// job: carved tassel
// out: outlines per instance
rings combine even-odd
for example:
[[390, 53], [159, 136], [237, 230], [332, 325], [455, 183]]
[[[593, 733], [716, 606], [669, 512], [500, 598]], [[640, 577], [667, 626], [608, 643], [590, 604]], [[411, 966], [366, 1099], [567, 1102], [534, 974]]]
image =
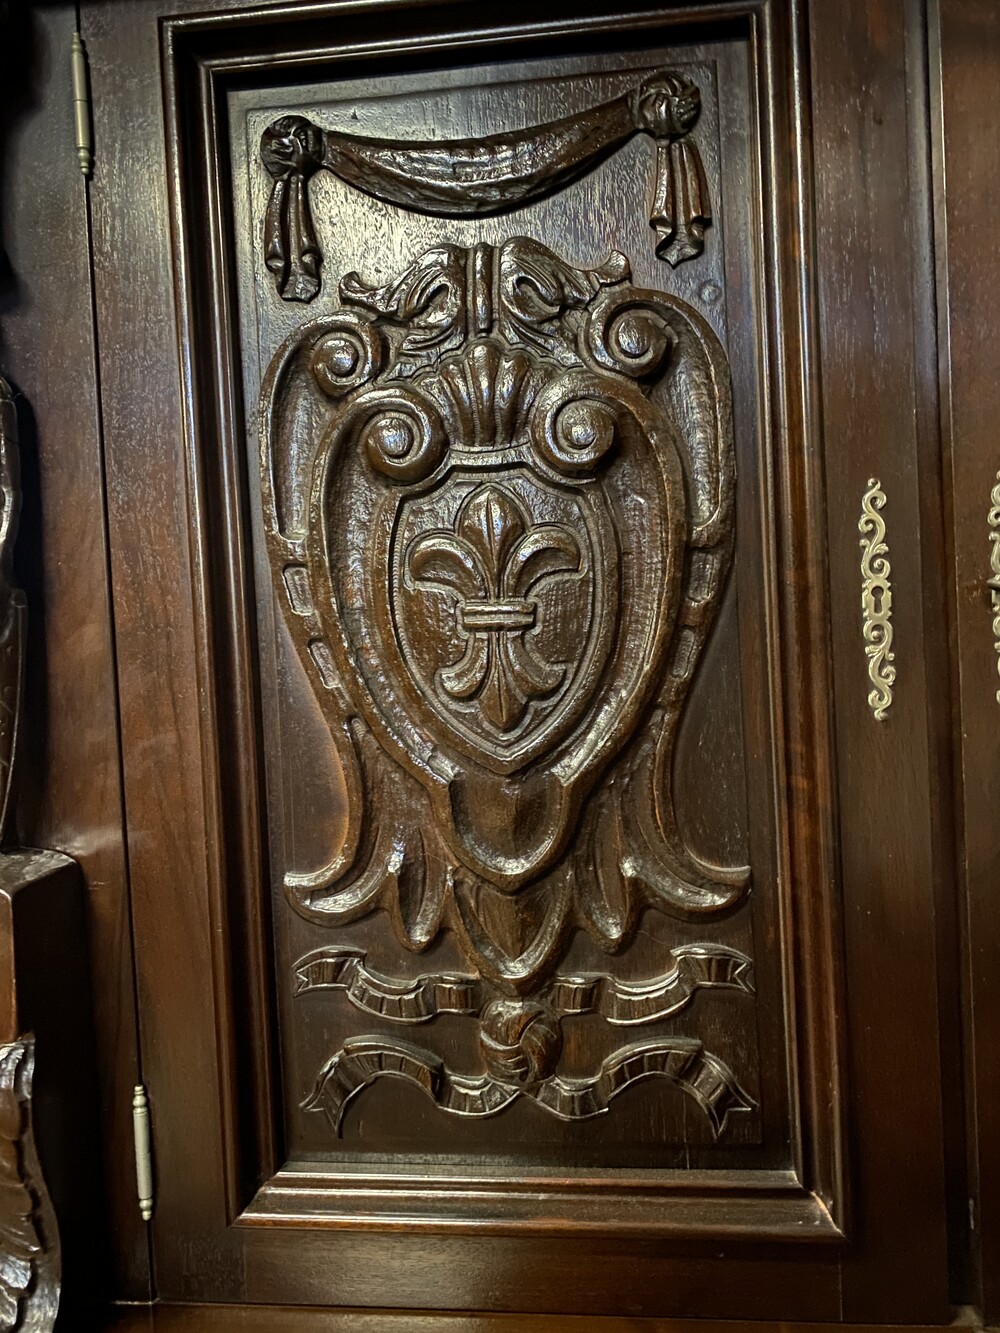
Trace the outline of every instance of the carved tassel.
[[315, 234], [308, 197], [308, 180], [322, 164], [322, 131], [301, 117], [288, 115], [275, 122], [265, 133], [267, 151], [261, 151], [265, 166], [274, 181], [265, 217], [265, 264], [274, 276], [279, 295], [285, 300], [309, 302], [320, 290], [321, 253]]
[[696, 148], [686, 139], [657, 143], [657, 162], [650, 225], [657, 233], [656, 256], [674, 266], [698, 255], [703, 251], [705, 227], [711, 220], [708, 189], [701, 160]]
[[707, 183], [699, 151], [688, 136], [700, 114], [700, 91], [694, 83], [682, 75], [661, 71], [616, 100], [543, 125], [469, 140], [423, 142], [373, 139], [322, 129], [299, 115], [282, 116], [263, 132], [261, 158], [274, 182], [265, 216], [265, 261], [282, 299], [307, 302], [319, 292], [321, 256], [312, 221], [308, 197], [308, 180], [320, 169], [385, 202], [419, 212], [453, 217], [497, 214], [551, 194], [581, 176], [638, 133], [649, 134], [656, 142], [651, 226], [657, 231], [656, 254], [674, 266], [701, 253], [711, 213]]

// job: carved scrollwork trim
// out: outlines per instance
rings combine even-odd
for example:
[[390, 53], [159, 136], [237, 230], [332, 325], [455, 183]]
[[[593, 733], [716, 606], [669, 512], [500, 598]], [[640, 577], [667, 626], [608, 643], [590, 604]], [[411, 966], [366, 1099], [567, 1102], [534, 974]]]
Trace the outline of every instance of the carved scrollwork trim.
[[335, 926], [384, 907], [401, 942], [418, 951], [448, 928], [482, 975], [505, 990], [528, 994], [552, 970], [575, 921], [608, 951], [621, 947], [646, 904], [687, 917], [733, 908], [749, 889], [749, 869], [704, 863], [685, 844], [674, 813], [673, 752], [681, 714], [720, 601], [732, 554], [735, 475], [728, 368], [722, 346], [698, 312], [666, 293], [632, 287], [627, 259], [617, 252], [593, 269], [578, 269], [530, 237], [510, 237], [499, 246], [432, 246], [384, 286], [368, 285], [351, 272], [340, 283], [345, 308], [297, 329], [274, 356], [262, 389], [260, 477], [270, 556], [285, 620], [326, 715], [347, 782], [349, 819], [342, 850], [330, 865], [286, 874], [288, 900], [307, 919]]
[[409, 1043], [375, 1036], [350, 1040], [326, 1063], [302, 1109], [323, 1112], [339, 1137], [344, 1115], [350, 1100], [379, 1078], [394, 1077], [406, 1080], [424, 1092], [441, 1109], [460, 1116], [480, 1118], [498, 1114], [520, 1096], [529, 1097], [550, 1114], [567, 1121], [587, 1119], [606, 1113], [613, 1098], [640, 1080], [653, 1077], [665, 1079], [692, 1097], [706, 1114], [716, 1139], [724, 1132], [730, 1114], [755, 1110], [756, 1103], [739, 1085], [729, 1067], [694, 1038], [679, 1037], [635, 1043], [609, 1054], [593, 1078], [569, 1079], [556, 1076], [521, 1083], [496, 1077], [492, 1072], [472, 1077], [451, 1072], [437, 1055]]
[[29, 1329], [42, 1333], [52, 1328], [58, 1304], [59, 1254], [55, 1220], [35, 1151], [31, 1120], [31, 1103], [34, 1066], [34, 1043], [30, 1037], [0, 1046], [0, 1330], [8, 1333]]
[[307, 302], [319, 292], [322, 257], [309, 205], [308, 182], [317, 171], [327, 170], [354, 187], [381, 200], [419, 212], [452, 217], [498, 214], [561, 189], [641, 132], [655, 140], [654, 183], [650, 219], [657, 256], [674, 266], [703, 252], [705, 227], [712, 221], [708, 187], [699, 150], [689, 136], [701, 112], [700, 89], [686, 75], [663, 70], [615, 100], [547, 124], [476, 139], [425, 142], [373, 139], [327, 130], [296, 114], [281, 117], [263, 131], [261, 159], [273, 182], [265, 219], [265, 260], [283, 300]]
[[[753, 994], [752, 961], [745, 954], [725, 946], [710, 944], [681, 945], [671, 950], [674, 966], [662, 976], [640, 983], [627, 983], [605, 973], [554, 977], [538, 996], [558, 1018], [594, 1014], [619, 1027], [658, 1022], [682, 1010], [700, 988], [727, 988]], [[492, 993], [478, 976], [457, 974], [425, 974], [408, 981], [387, 977], [368, 967], [364, 951], [348, 946], [329, 946], [313, 951], [299, 959], [294, 967], [296, 995], [319, 990], [343, 991], [356, 1008], [394, 1022], [418, 1025], [442, 1013], [479, 1016]]]
[[862, 511], [858, 526], [861, 536], [862, 609], [864, 638], [869, 677], [872, 687], [867, 700], [876, 720], [884, 720], [893, 700], [893, 686], [896, 676], [892, 646], [893, 634], [891, 622], [892, 594], [885, 522], [880, 512], [886, 503], [886, 497], [877, 478], [870, 478], [862, 499]]
[[[998, 471], [996, 483], [991, 492], [991, 504], [988, 514], [991, 576], [988, 580], [991, 598], [991, 607], [993, 615], [992, 628], [997, 671], [1000, 676], [1000, 471]], [[1000, 688], [996, 692], [996, 700], [1000, 704]]]

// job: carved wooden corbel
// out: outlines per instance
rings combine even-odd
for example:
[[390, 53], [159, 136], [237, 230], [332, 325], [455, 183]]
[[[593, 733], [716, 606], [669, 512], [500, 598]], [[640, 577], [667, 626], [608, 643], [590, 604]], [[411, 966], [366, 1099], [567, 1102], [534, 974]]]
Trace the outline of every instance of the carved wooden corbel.
[[0, 1045], [0, 1330], [9, 1333], [20, 1330], [44, 1333], [53, 1328], [59, 1300], [59, 1252], [55, 1220], [35, 1150], [31, 1112], [35, 1049], [33, 1037]]
[[[34, 1036], [25, 1035], [18, 986], [21, 902], [64, 874], [71, 861], [53, 852], [12, 853], [0, 851], [0, 1332], [46, 1333], [53, 1328], [59, 1301], [60, 1255], [56, 1222], [35, 1149], [31, 1111], [35, 1052]], [[0, 660], [0, 830], [6, 833], [20, 709], [24, 654], [25, 597], [13, 582], [12, 551], [16, 536], [20, 502], [15, 404], [9, 386], [0, 378]]]
[[281, 116], [263, 132], [261, 146], [263, 164], [273, 180], [264, 226], [265, 260], [283, 300], [309, 302], [319, 292], [322, 257], [309, 206], [308, 181], [318, 170], [327, 170], [354, 187], [381, 200], [418, 212], [449, 217], [497, 215], [555, 192], [569, 184], [640, 133], [655, 139], [655, 159], [650, 224], [656, 233], [655, 254], [673, 266], [701, 254], [711, 213], [708, 188], [700, 153], [690, 134], [701, 112], [700, 88], [683, 74], [661, 70], [615, 100], [541, 126], [474, 139], [427, 142], [373, 139], [327, 130], [298, 115]]

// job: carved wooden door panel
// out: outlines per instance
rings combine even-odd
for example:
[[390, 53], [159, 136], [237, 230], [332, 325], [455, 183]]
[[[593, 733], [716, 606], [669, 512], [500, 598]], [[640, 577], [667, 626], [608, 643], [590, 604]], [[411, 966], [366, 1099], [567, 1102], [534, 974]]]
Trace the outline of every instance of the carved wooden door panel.
[[[922, 822], [931, 780], [918, 699], [899, 702], [891, 622], [884, 519], [918, 501], [881, 487], [905, 467], [906, 440], [848, 445], [826, 466], [815, 363], [820, 336], [844, 330], [815, 248], [805, 15], [772, 2], [719, 10], [511, 14], [490, 34], [473, 6], [310, 10], [274, 23], [265, 10], [172, 19], [159, 5], [134, 5], [145, 83], [164, 73], [167, 187], [149, 207], [172, 230], [182, 426], [164, 437], [188, 488], [113, 518], [130, 810], [140, 1000], [159, 1175], [154, 1234], [159, 1290], [171, 1298], [878, 1319], [884, 1273], [908, 1274], [911, 1318], [944, 1312], [944, 1248], [938, 1228], [891, 1236], [894, 1215], [940, 1197], [932, 917]], [[192, 634], [186, 685], [174, 667], [130, 673], [129, 549], [157, 552], [146, 594], [173, 635]], [[101, 129], [118, 166], [94, 182], [99, 319], [124, 289], [106, 262], [129, 146], [126, 93]], [[862, 756], [903, 814], [861, 875], [853, 870], [867, 815], [837, 782]], [[151, 771], [127, 746], [158, 719], [177, 733], [180, 805], [150, 813]], [[858, 940], [862, 910], [905, 914], [912, 938], [877, 967]], [[89, 37], [98, 101], [124, 39], [97, 5]], [[109, 364], [104, 385], [112, 455], [139, 385]], [[918, 531], [888, 541], [892, 569], [920, 606]], [[886, 1069], [886, 1003], [911, 1002], [913, 1046]], [[132, 272], [166, 309], [170, 285], [142, 246]], [[820, 134], [833, 133], [831, 56], [814, 101]], [[829, 359], [831, 408], [852, 377]], [[906, 147], [906, 114], [895, 110], [889, 146]], [[159, 382], [147, 422], [179, 392]]]
[[[738, 518], [729, 321], [724, 295], [727, 259], [712, 210], [722, 206], [717, 60], [738, 67], [725, 45], [543, 60], [517, 66], [519, 115], [512, 117], [511, 67], [491, 63], [312, 87], [292, 101], [249, 95], [231, 119], [246, 399], [260, 454], [260, 551], [261, 685], [274, 885], [281, 890], [272, 917], [287, 1152], [304, 1166], [265, 1185], [253, 1206], [265, 1217], [299, 1196], [325, 1212], [328, 1183], [314, 1165], [370, 1174], [366, 1153], [431, 1155], [430, 1179], [401, 1180], [364, 1207], [458, 1221], [531, 1223], [539, 1174], [564, 1165], [619, 1168], [717, 1170], [719, 1157], [767, 1173], [783, 1165], [773, 1146], [788, 1141], [785, 1074], [760, 1048], [782, 1051], [780, 953], [761, 961], [754, 932], [777, 931], [779, 896], [775, 838], [746, 789], [774, 784], [761, 690], [745, 700], [740, 658], [764, 661], [762, 588], [748, 589], [749, 623], [727, 597]], [[549, 1200], [552, 1221], [645, 1214], [663, 1226], [671, 1199], [654, 1185], [645, 1204], [586, 1176]], [[787, 1226], [830, 1224], [812, 1197], [792, 1187]], [[739, 262], [751, 226], [745, 199], [724, 239]], [[754, 1196], [719, 1196], [715, 1226]], [[733, 171], [748, 172], [746, 137], [734, 128]], [[755, 355], [748, 339], [735, 359], [749, 373]], [[747, 748], [762, 755], [760, 773], [747, 773]], [[751, 505], [759, 483], [750, 475], [741, 490]]]

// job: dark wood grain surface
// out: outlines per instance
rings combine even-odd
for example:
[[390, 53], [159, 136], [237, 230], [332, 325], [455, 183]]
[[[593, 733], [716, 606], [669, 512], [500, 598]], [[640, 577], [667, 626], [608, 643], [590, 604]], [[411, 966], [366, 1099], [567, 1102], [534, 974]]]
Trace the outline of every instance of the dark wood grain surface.
[[74, 27], [66, 6], [26, 9], [22, 86], [60, 90], [17, 103], [4, 170], [31, 187], [4, 194], [4, 369], [24, 396], [26, 499], [18, 576], [34, 601], [25, 714], [35, 735], [17, 808], [21, 838], [73, 853], [85, 877], [97, 1054], [75, 1053], [99, 1088], [108, 1225], [94, 1208], [94, 1290], [141, 1299], [150, 1289], [146, 1234], [135, 1203], [128, 1111], [136, 1078], [149, 1084], [157, 1194], [149, 1237], [161, 1297], [232, 1305], [120, 1309], [111, 1327], [490, 1331], [702, 1328], [735, 1319], [944, 1323], [966, 1298], [997, 1305], [994, 929], [997, 653], [991, 555], [1000, 544], [988, 327], [996, 294], [980, 231], [995, 204], [998, 152], [985, 144], [998, 26], [977, 0], [912, 6], [886, 0], [609, 7], [594, 0], [488, 10], [469, 4], [196, 5], [178, 15], [166, 0], [85, 0], [80, 13], [94, 89], [95, 173], [85, 188], [72, 151], [39, 173], [37, 144], [63, 135], [70, 92], [51, 76]]
[[72, 123], [71, 85], [55, 73], [68, 68], [73, 8], [17, 6], [4, 47], [4, 96], [9, 107], [4, 140], [4, 178], [24, 183], [0, 192], [5, 270], [2, 321], [2, 364], [17, 392], [24, 500], [16, 564], [29, 604], [24, 729], [17, 798], [17, 832], [22, 845], [59, 848], [79, 861], [85, 878], [87, 938], [76, 943], [80, 956], [90, 958], [102, 1142], [89, 1148], [102, 1159], [111, 1224], [106, 1231], [96, 1223], [90, 1234], [103, 1245], [108, 1288], [140, 1298], [149, 1291], [147, 1239], [133, 1204], [133, 1164], [119, 1148], [131, 1135], [130, 1099], [138, 1068], [117, 715], [116, 672], [104, 508], [104, 484], [91, 296], [86, 186], [74, 157], [53, 152], [40, 167], [40, 144], [62, 142]]
[[[851, 995], [849, 1041], [854, 1179], [880, 1201], [862, 1223], [867, 1247], [848, 1256], [844, 1317], [915, 1317], [946, 1290], [943, 1173], [912, 1172], [905, 1182], [894, 1175], [897, 1151], [938, 1158], [942, 1136], [941, 1084], [925, 1079], [925, 1070], [938, 1067], [937, 990], [926, 981], [935, 971], [936, 830], [928, 708], [942, 703], [936, 682], [946, 655], [943, 617], [923, 588], [922, 549], [940, 538], [922, 523], [921, 488], [934, 482], [918, 466], [922, 457], [934, 468], [934, 379], [919, 350], [934, 314], [919, 299], [916, 284], [931, 262], [928, 234], [920, 222], [928, 207], [926, 171], [911, 159], [908, 119], [924, 115], [919, 44], [908, 40], [908, 23], [919, 23], [915, 8], [863, 3], [811, 11], [819, 314], [818, 345], [832, 587], [831, 647], [834, 664], [845, 938]], [[873, 726], [859, 646], [859, 602], [846, 591], [858, 568], [857, 520], [861, 498], [872, 477], [882, 485], [894, 585], [893, 606], [898, 680], [891, 714]], [[906, 1038], [896, 1023], [872, 1024], [865, 1016], [872, 1004], [906, 1017]], [[844, 22], [869, 38], [854, 50], [840, 38]], [[904, 1290], [888, 1277], [897, 1262], [908, 1273]], [[892, 1085], [909, 1089], [901, 1099], [887, 1093]], [[909, 781], [918, 770], [929, 776], [920, 784]], [[905, 1254], [896, 1243], [905, 1229]]]
[[[247, 1307], [174, 1307], [159, 1305], [151, 1309], [120, 1310], [99, 1327], [118, 1333], [157, 1333], [158, 1329], [168, 1333], [239, 1333], [243, 1330], [266, 1330], [270, 1333], [381, 1333], [825, 1333], [838, 1325], [697, 1320], [666, 1320], [637, 1318], [468, 1314], [430, 1314], [413, 1311], [326, 1311], [283, 1308], [264, 1310]], [[896, 1325], [900, 1333], [928, 1333], [932, 1326]], [[880, 1326], [854, 1324], [855, 1333], [875, 1333]], [[976, 1326], [962, 1317], [952, 1327], [963, 1328]]]
[[[912, 361], [927, 312], [913, 297], [928, 238], [908, 220], [927, 204], [924, 177], [909, 175], [911, 116], [920, 114], [911, 33], [894, 11], [873, 28], [859, 10], [836, 39], [821, 11], [774, 4], [755, 16], [685, 30], [674, 13], [623, 20], [575, 10], [573, 34], [512, 9], [502, 19], [509, 51], [486, 50], [469, 8], [438, 15], [387, 5], [376, 28], [359, 12], [319, 53], [310, 17], [268, 31], [266, 13], [160, 22], [155, 3], [85, 9], [95, 89], [94, 263], [140, 1010], [161, 1185], [152, 1235], [166, 1295], [356, 1303], [372, 1300], [371, 1272], [392, 1305], [439, 1304], [441, 1273], [461, 1273], [458, 1305], [586, 1310], [658, 1313], [869, 1315], [947, 1315], [936, 1004], [932, 774], [924, 674], [933, 658], [921, 578], [921, 399]], [[439, 450], [493, 446], [450, 407], [448, 367], [465, 355], [465, 282], [481, 346], [525, 359], [524, 375], [555, 382], [548, 357], [572, 371], [582, 335], [553, 322], [623, 279], [580, 277], [617, 248], [650, 310], [668, 289], [679, 363], [669, 401], [646, 370], [642, 393], [676, 424], [691, 529], [719, 466], [701, 444], [734, 392], [735, 572], [727, 587], [707, 535], [696, 565], [666, 554], [681, 499], [629, 443], [603, 481], [624, 572], [582, 545], [575, 476], [543, 440], [558, 502], [531, 479], [516, 411], [486, 498], [449, 492]], [[503, 130], [530, 141], [680, 65], [702, 96], [692, 135], [712, 206], [704, 253], [670, 270], [649, 246], [644, 137], [519, 208], [517, 220], [428, 214], [435, 140], [473, 192]], [[592, 1126], [564, 1114], [576, 1104], [553, 1065], [594, 1090], [620, 1076], [597, 1013], [565, 1023], [551, 1006], [556, 969], [664, 986], [664, 957], [677, 945], [734, 949], [756, 963], [756, 998], [702, 987], [651, 1037], [658, 1051], [709, 1052], [716, 1076], [762, 1110], [711, 1124], [683, 1094], [647, 1077]], [[530, 624], [568, 682], [582, 653], [600, 656], [607, 616], [650, 653], [591, 675], [620, 698], [619, 728], [604, 741], [599, 705], [585, 728], [597, 754], [580, 803], [558, 816], [545, 786], [558, 718], [603, 697], [510, 675], [503, 653]], [[858, 506], [875, 473], [887, 493], [899, 682], [888, 718], [871, 715], [861, 623]], [[445, 552], [472, 550], [479, 529], [523, 540], [540, 523], [565, 585], [564, 603], [487, 583], [454, 602], [422, 588]], [[284, 168], [259, 148], [298, 154], [317, 124], [387, 178], [412, 159], [424, 192], [410, 210], [404, 190]], [[540, 242], [513, 279], [558, 292], [533, 336], [493, 333], [511, 234]], [[658, 691], [669, 722], [654, 815], [641, 814], [642, 742], [609, 790], [606, 820], [595, 794]], [[661, 839], [676, 889], [643, 923], [614, 878], [638, 862], [637, 829]], [[471, 972], [462, 1005], [403, 1030], [376, 992], [441, 997], [443, 980]], [[661, 654], [647, 583], [662, 584], [664, 617], [684, 616], [686, 579], [703, 580], [683, 658]], [[311, 491], [312, 452], [366, 440], [332, 490]], [[720, 344], [685, 405], [685, 354], [700, 319]], [[280, 378], [259, 440], [257, 395], [283, 339], [304, 367]], [[776, 1240], [802, 1236], [798, 1198], [814, 1201], [807, 1235], [848, 1233], [849, 1249], [785, 1251]], [[397, 420], [429, 403], [434, 424], [411, 462]], [[690, 867], [750, 865], [750, 898], [718, 895], [724, 875]], [[292, 258], [322, 251], [322, 286], [286, 286]], [[578, 599], [592, 568], [594, 647], [577, 648]], [[389, 484], [424, 487], [403, 518], [388, 520]], [[442, 684], [478, 643], [487, 654], [476, 677]], [[340, 366], [360, 338], [375, 358], [367, 373]], [[635, 1236], [662, 1231], [685, 1248], [668, 1256]], [[398, 521], [415, 568], [382, 546]], [[275, 50], [298, 66], [296, 85], [276, 83]], [[424, 764], [429, 746], [450, 774], [450, 796]], [[701, 666], [695, 657], [718, 593], [720, 612]], [[902, 173], [863, 195], [874, 162]], [[587, 349], [590, 376], [622, 371]], [[900, 1005], [910, 1017], [905, 1043], [887, 1016]], [[691, 695], [663, 695], [664, 667]], [[558, 1261], [568, 1279], [556, 1293], [546, 1273]], [[367, 402], [396, 403], [382, 426]], [[482, 398], [494, 381], [469, 360]], [[724, 1260], [699, 1238], [725, 1235]]]
[[979, 131], [1000, 114], [1000, 14], [992, 3], [933, 4], [931, 33], [934, 70], [935, 205], [938, 242], [938, 303], [942, 381], [941, 415], [952, 557], [953, 721], [950, 736], [955, 747], [956, 805], [960, 832], [959, 899], [963, 927], [961, 992], [965, 1003], [970, 1178], [967, 1199], [974, 1287], [988, 1321], [1000, 1318], [1000, 998], [996, 960], [1000, 949], [995, 902], [1000, 860], [996, 813], [1000, 796], [1000, 675], [997, 622], [1000, 592], [996, 591], [1000, 541], [990, 541], [1000, 519], [995, 512], [1000, 498], [1000, 455], [996, 427], [1000, 387], [985, 341], [975, 333], [983, 318], [992, 321], [1000, 286], [1000, 264], [996, 249], [978, 243], [975, 218], [1000, 208], [1000, 153], [994, 140]]

